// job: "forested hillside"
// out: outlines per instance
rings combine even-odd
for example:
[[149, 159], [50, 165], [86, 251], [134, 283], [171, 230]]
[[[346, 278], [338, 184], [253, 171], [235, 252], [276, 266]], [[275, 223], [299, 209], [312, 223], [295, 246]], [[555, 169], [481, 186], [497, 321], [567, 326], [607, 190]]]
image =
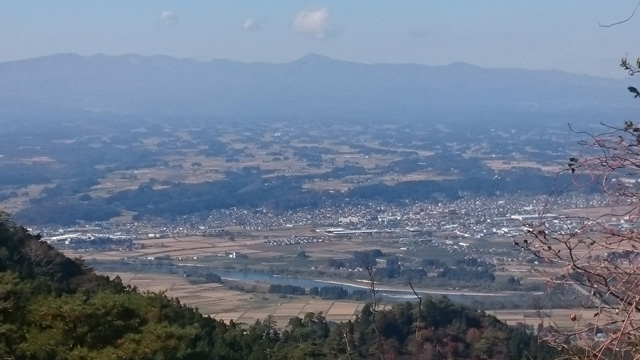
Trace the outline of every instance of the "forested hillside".
[[328, 323], [322, 314], [307, 313], [303, 319], [293, 318], [282, 332], [269, 318], [250, 325], [227, 323], [203, 316], [199, 312], [161, 294], [151, 293], [141, 294], [134, 288], [124, 286], [117, 278], [112, 280], [96, 274], [80, 261], [69, 259], [23, 228], [6, 219], [0, 221], [0, 358], [5, 359], [322, 359], [550, 359], [557, 357], [554, 350], [540, 343], [524, 328], [510, 328], [493, 317], [455, 304], [446, 299], [424, 299], [421, 307], [411, 303], [398, 304], [389, 310], [377, 311], [371, 306], [365, 306], [356, 321], [338, 324]]

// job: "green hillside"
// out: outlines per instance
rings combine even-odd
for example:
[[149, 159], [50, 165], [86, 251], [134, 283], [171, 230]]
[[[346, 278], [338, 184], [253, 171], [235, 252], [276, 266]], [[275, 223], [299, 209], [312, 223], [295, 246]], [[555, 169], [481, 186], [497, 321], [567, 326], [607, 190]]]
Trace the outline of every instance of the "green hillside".
[[322, 314], [308, 313], [303, 319], [293, 318], [281, 333], [268, 318], [250, 325], [227, 323], [206, 317], [176, 300], [157, 293], [140, 294], [135, 288], [124, 286], [117, 278], [112, 280], [96, 274], [80, 261], [69, 259], [23, 228], [6, 219], [0, 221], [0, 359], [241, 359], [490, 359], [551, 359], [556, 357], [554, 350], [540, 343], [525, 328], [510, 328], [493, 317], [468, 308], [456, 305], [446, 299], [424, 299], [422, 309], [411, 303], [399, 304], [389, 310], [374, 312], [371, 306], [365, 306], [356, 321], [338, 324], [328, 323]]

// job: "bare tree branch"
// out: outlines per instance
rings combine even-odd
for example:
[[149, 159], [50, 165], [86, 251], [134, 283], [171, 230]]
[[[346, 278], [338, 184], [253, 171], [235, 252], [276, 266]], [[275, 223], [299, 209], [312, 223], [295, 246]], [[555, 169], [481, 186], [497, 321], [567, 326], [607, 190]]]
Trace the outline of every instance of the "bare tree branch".
[[640, 0], [636, 5], [633, 11], [629, 17], [625, 19], [624, 20], [609, 24], [601, 24], [599, 21], [598, 24], [600, 27], [604, 27], [606, 28], [611, 27], [622, 24], [631, 20], [634, 16], [637, 10], [640, 6]]
[[422, 319], [422, 297], [420, 297], [416, 291], [410, 281], [408, 284], [416, 297], [418, 300], [418, 313], [416, 325], [415, 339], [417, 342], [418, 338], [419, 330], [421, 329]]
[[374, 272], [373, 265], [369, 263], [365, 266], [369, 277], [370, 291], [372, 298], [373, 302], [372, 313], [372, 321], [374, 330], [376, 337], [376, 345], [378, 350], [378, 354], [381, 360], [384, 360], [384, 356], [382, 346], [382, 339], [378, 327], [376, 323], [376, 315], [378, 311], [378, 300], [376, 296], [378, 291], [376, 288]]
[[[640, 125], [625, 120], [623, 127], [604, 126], [604, 132], [596, 134], [571, 130], [586, 139], [579, 142], [585, 150], [569, 160], [569, 165], [574, 187], [579, 188], [597, 186], [607, 200], [607, 206], [594, 215], [584, 214], [565, 215], [559, 218], [547, 217], [552, 208], [550, 201], [546, 203], [537, 223], [524, 224], [529, 241], [523, 241], [524, 245], [514, 239], [514, 245], [549, 264], [540, 273], [548, 277], [550, 286], [574, 287], [577, 295], [585, 299], [580, 309], [569, 315], [574, 328], [559, 327], [553, 322], [544, 332], [543, 336], [550, 344], [567, 352], [566, 359], [640, 359], [640, 261], [640, 156]], [[627, 63], [627, 70], [637, 72], [638, 68]], [[540, 316], [550, 318], [549, 314], [539, 311]], [[564, 192], [567, 188], [553, 189]]]

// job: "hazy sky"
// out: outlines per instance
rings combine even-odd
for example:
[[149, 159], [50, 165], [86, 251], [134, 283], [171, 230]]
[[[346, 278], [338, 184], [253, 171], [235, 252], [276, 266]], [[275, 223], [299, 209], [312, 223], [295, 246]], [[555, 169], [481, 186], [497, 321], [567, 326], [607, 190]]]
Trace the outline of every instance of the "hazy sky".
[[66, 52], [88, 55], [99, 53], [111, 55], [134, 53], [145, 55], [165, 55], [202, 60], [220, 58], [244, 61], [289, 62], [309, 53], [323, 54], [334, 58], [369, 63], [414, 63], [437, 65], [461, 61], [484, 67], [513, 67], [535, 69], [555, 69], [598, 76], [621, 77], [626, 76], [618, 66], [621, 56], [636, 57], [640, 55], [640, 12], [629, 22], [610, 28], [599, 27], [598, 22], [605, 24], [626, 19], [635, 8], [637, 0], [606, 1], [602, 0], [470, 0], [466, 1], [446, 0], [337, 0], [333, 1], [227, 0], [149, 1], [143, 0], [0, 0], [0, 62]]

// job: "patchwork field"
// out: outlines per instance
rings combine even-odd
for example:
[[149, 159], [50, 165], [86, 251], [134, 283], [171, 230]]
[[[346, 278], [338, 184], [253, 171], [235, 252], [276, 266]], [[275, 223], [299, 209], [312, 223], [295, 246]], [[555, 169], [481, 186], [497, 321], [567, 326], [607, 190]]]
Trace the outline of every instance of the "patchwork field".
[[[246, 293], [227, 289], [222, 284], [210, 284], [192, 285], [182, 278], [177, 276], [154, 274], [139, 274], [116, 272], [102, 274], [112, 277], [119, 276], [123, 283], [138, 287], [139, 291], [166, 292], [166, 296], [178, 298], [182, 303], [196, 308], [204, 314], [225, 321], [231, 321], [250, 324], [263, 319], [271, 315], [280, 327], [285, 327], [291, 317], [302, 317], [309, 312], [317, 313], [322, 312], [328, 320], [338, 322], [353, 320], [363, 307], [364, 303], [341, 301], [324, 300], [308, 297], [282, 298], [268, 294]], [[551, 325], [563, 328], [579, 328], [596, 321], [595, 309], [582, 310], [576, 309], [553, 309], [540, 312], [533, 310], [505, 310], [487, 311], [487, 313], [495, 316], [510, 325], [521, 323], [537, 327], [541, 322], [546, 326]], [[382, 304], [379, 309], [382, 310], [391, 306]], [[577, 315], [577, 322], [571, 319], [572, 314]]]
[[[137, 189], [140, 185], [154, 181], [164, 181], [188, 183], [222, 180], [226, 171], [235, 171], [245, 167], [259, 167], [266, 172], [265, 177], [288, 175], [304, 175], [325, 173], [331, 169], [309, 167], [306, 161], [295, 156], [295, 147], [312, 147], [317, 146], [326, 148], [331, 150], [322, 155], [323, 162], [332, 166], [359, 165], [369, 170], [386, 165], [403, 157], [396, 152], [411, 151], [421, 156], [432, 156], [434, 151], [409, 149], [390, 147], [381, 147], [365, 138], [359, 139], [373, 149], [389, 152], [389, 155], [377, 154], [373, 156], [363, 155], [358, 148], [325, 139], [317, 139], [310, 143], [295, 141], [288, 144], [281, 144], [277, 135], [267, 132], [259, 139], [254, 138], [251, 134], [237, 133], [230, 129], [220, 129], [219, 138], [235, 155], [234, 161], [227, 161], [226, 156], [203, 153], [207, 146], [192, 141], [187, 129], [165, 138], [159, 134], [149, 135], [143, 129], [139, 133], [139, 148], [154, 152], [165, 151], [167, 146], [171, 146], [171, 152], [162, 157], [166, 165], [149, 168], [145, 167], [124, 171], [120, 170], [111, 172], [99, 180], [99, 184], [93, 187], [89, 193], [92, 196], [105, 197], [120, 191]], [[345, 181], [327, 182], [321, 181], [308, 188], [323, 189], [347, 190], [350, 180]], [[440, 179], [436, 174], [416, 174], [403, 180], [417, 180], [427, 178]], [[390, 180], [391, 183], [401, 181], [402, 177], [397, 180]], [[156, 190], [162, 187], [154, 185]]]
[[3, 201], [0, 201], [0, 209], [9, 213], [13, 213], [22, 208], [28, 204], [30, 199], [37, 198], [45, 187], [52, 187], [56, 184], [39, 184], [37, 185], [31, 185], [19, 188], [14, 191], [18, 196], [11, 197]]
[[166, 292], [166, 296], [178, 298], [182, 303], [197, 308], [202, 313], [224, 321], [240, 322], [249, 324], [272, 315], [277, 322], [278, 326], [285, 327], [291, 317], [302, 317], [309, 312], [322, 312], [328, 320], [338, 322], [354, 319], [364, 304], [355, 302], [322, 300], [318, 299], [282, 298], [268, 294], [253, 294], [230, 290], [219, 284], [210, 284], [192, 285], [182, 278], [178, 276], [155, 274], [138, 274], [118, 272], [101, 273], [111, 277], [119, 276], [124, 284], [135, 286], [142, 292]]
[[[283, 257], [291, 257], [299, 253], [301, 248], [310, 256], [315, 259], [338, 258], [350, 258], [354, 251], [377, 248], [389, 254], [397, 253], [398, 249], [383, 242], [373, 240], [366, 236], [357, 236], [353, 238], [345, 238], [333, 237], [317, 231], [312, 227], [283, 227], [260, 231], [239, 231], [235, 228], [228, 231], [234, 234], [233, 240], [226, 236], [188, 236], [153, 238], [135, 240], [136, 247], [130, 251], [111, 250], [103, 251], [89, 251], [65, 249], [62, 251], [69, 257], [80, 257], [88, 259], [105, 260], [118, 260], [126, 258], [152, 259], [165, 256], [169, 256], [172, 260], [205, 262], [216, 261], [229, 256], [236, 252], [246, 255], [252, 260], [270, 261]], [[267, 245], [264, 240], [283, 241], [292, 239], [302, 237], [307, 241], [303, 244], [281, 245]]]
[[[597, 309], [551, 309], [542, 311], [528, 310], [505, 310], [487, 311], [487, 313], [495, 316], [510, 325], [515, 325], [520, 323], [536, 327], [541, 323], [545, 326], [552, 326], [564, 329], [578, 328], [577, 329], [583, 328], [589, 323], [595, 323], [596, 317], [593, 316], [597, 313]], [[576, 315], [576, 321], [572, 321], [572, 315]]]
[[118, 275], [124, 284], [135, 286], [142, 292], [166, 292], [166, 296], [178, 298], [183, 303], [193, 307], [197, 307], [203, 314], [208, 315], [221, 311], [230, 311], [241, 306], [245, 306], [255, 297], [251, 294], [226, 289], [222, 284], [203, 284], [195, 285], [188, 283], [185, 279], [178, 276], [155, 274], [139, 274], [116, 272], [111, 273], [102, 273], [112, 278]]
[[330, 321], [341, 322], [354, 319], [361, 309], [364, 304], [351, 302], [311, 299], [313, 300], [294, 300], [264, 307], [244, 311], [236, 311], [213, 314], [213, 317], [226, 321], [231, 321], [245, 323], [253, 323], [257, 319], [263, 319], [271, 315], [280, 327], [286, 326], [290, 319], [294, 317], [298, 317], [303, 318], [308, 312], [321, 313]]
[[611, 219], [629, 216], [638, 216], [638, 211], [637, 207], [631, 206], [603, 206], [601, 207], [591, 207], [568, 209], [561, 209], [552, 211], [556, 214], [567, 216], [588, 218], [589, 219], [599, 219], [601, 218], [606, 219], [611, 218]]
[[[116, 260], [126, 258], [141, 258], [145, 259], [159, 257], [167, 255], [176, 260], [190, 260], [212, 256], [228, 256], [228, 254], [241, 251], [246, 254], [254, 253], [258, 251], [246, 248], [251, 245], [262, 243], [262, 241], [253, 239], [245, 240], [231, 241], [224, 237], [211, 237], [189, 236], [187, 237], [153, 238], [135, 241], [141, 247], [131, 251], [103, 251], [87, 252], [83, 251], [63, 250], [66, 255], [72, 257], [80, 257], [101, 260]], [[277, 253], [266, 254], [269, 255], [277, 255]]]
[[510, 161], [504, 160], [485, 160], [484, 163], [490, 168], [497, 171], [502, 170], [507, 170], [517, 168], [534, 168], [539, 169], [544, 172], [548, 174], [553, 174], [557, 173], [562, 169], [562, 165], [544, 165], [533, 161], [519, 160]]

